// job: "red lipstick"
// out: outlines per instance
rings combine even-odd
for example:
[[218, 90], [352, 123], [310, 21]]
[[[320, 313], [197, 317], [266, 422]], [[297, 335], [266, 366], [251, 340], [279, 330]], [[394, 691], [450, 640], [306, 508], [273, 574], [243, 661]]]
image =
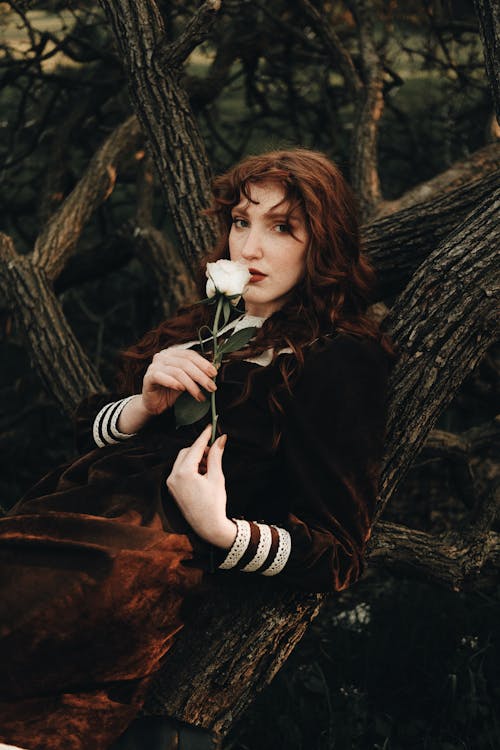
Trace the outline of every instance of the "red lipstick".
[[259, 269], [253, 268], [248, 268], [249, 272], [251, 273], [251, 277], [250, 282], [253, 283], [257, 282], [262, 280], [266, 275], [259, 271]]

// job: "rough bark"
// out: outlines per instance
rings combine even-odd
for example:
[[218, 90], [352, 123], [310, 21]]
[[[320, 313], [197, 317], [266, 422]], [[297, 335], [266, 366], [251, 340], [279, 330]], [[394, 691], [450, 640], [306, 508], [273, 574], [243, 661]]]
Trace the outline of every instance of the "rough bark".
[[74, 335], [67, 322], [60, 304], [55, 296], [44, 270], [35, 266], [30, 259], [16, 254], [12, 241], [6, 236], [0, 233], [0, 256], [4, 262], [0, 264], [0, 287], [7, 296], [10, 309], [15, 311], [17, 322], [25, 337], [28, 352], [32, 361], [46, 388], [52, 395], [63, 412], [70, 413], [88, 392], [98, 391], [104, 388], [101, 380]]
[[440, 413], [451, 400], [465, 377], [471, 372], [498, 335], [497, 298], [500, 275], [498, 226], [500, 189], [496, 189], [456, 229], [419, 268], [383, 323], [397, 342], [401, 353], [393, 385], [392, 406], [388, 426], [391, 439], [380, 489], [387, 501], [404, 477], [411, 463]]
[[[500, 534], [491, 531], [477, 532], [473, 529], [455, 530], [437, 535], [387, 522], [382, 522], [377, 525], [377, 532], [371, 543], [368, 557], [370, 565], [383, 565], [390, 569], [391, 574], [399, 574], [445, 586], [454, 591], [490, 589], [497, 579], [500, 563]], [[498, 489], [492, 491], [491, 503], [498, 507]]]
[[398, 293], [410, 279], [415, 271], [445, 237], [459, 225], [476, 206], [498, 189], [500, 182], [500, 172], [496, 171], [486, 178], [472, 181], [454, 190], [402, 210], [391, 216], [370, 222], [362, 227], [362, 235], [365, 248], [377, 271], [379, 286], [378, 299], [391, 297]]
[[322, 595], [266, 594], [255, 585], [250, 584], [245, 596], [239, 596], [230, 587], [219, 584], [210, 588], [210, 596], [205, 596], [196, 608], [196, 626], [188, 625], [181, 636], [184, 646], [180, 648], [175, 644], [169, 653], [167, 664], [150, 692], [144, 713], [176, 716], [218, 734], [224, 735], [254, 699], [255, 693], [269, 683], [288, 657], [319, 610]]
[[182, 62], [194, 45], [202, 40], [219, 7], [218, 2], [206, 2], [180, 39], [171, 45], [167, 44], [163, 19], [154, 0], [101, 0], [114, 33], [116, 42], [129, 79], [131, 100], [143, 129], [148, 135], [151, 150], [159, 178], [179, 242], [179, 250], [188, 269], [193, 277], [196, 264], [213, 246], [215, 239], [215, 224], [200, 213], [207, 206], [211, 176], [206, 150], [188, 101], [187, 93], [179, 83]]
[[476, 12], [478, 17], [487, 73], [489, 80], [498, 123], [500, 124], [500, 7], [497, 0], [475, 0], [475, 4]]
[[[499, 201], [498, 191], [486, 199], [428, 258], [397, 301], [385, 326], [401, 349], [400, 359], [393, 373], [385, 465], [382, 474], [377, 517], [407, 473], [443, 408], [450, 402], [463, 381], [498, 335], [494, 291], [498, 283], [498, 243], [495, 232]], [[222, 599], [230, 609], [226, 619], [219, 603], [205, 602], [203, 623], [196, 617], [178, 637], [162, 668], [162, 675], [145, 710], [150, 713], [163, 712], [223, 735], [274, 673], [274, 665], [282, 659], [282, 633], [293, 634], [298, 610], [301, 624], [316, 615], [324, 596], [312, 597], [257, 593], [246, 592], [226, 591]], [[494, 485], [475, 505], [465, 526], [440, 537], [391, 524], [376, 524], [368, 547], [367, 563], [390, 565], [456, 590], [473, 586], [498, 571], [500, 545], [498, 533], [490, 532], [498, 502]], [[224, 673], [222, 684], [217, 680], [219, 666]]]

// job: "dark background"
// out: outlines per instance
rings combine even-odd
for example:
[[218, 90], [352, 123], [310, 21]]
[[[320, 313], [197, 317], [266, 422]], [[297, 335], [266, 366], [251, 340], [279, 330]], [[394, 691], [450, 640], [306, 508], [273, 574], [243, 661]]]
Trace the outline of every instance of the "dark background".
[[[500, 603], [498, 584], [473, 592], [454, 592], [377, 569], [341, 597], [332, 597], [271, 686], [265, 690], [224, 745], [236, 749], [301, 748], [478, 750], [500, 748], [498, 630]], [[18, 253], [29, 253], [48, 216], [77, 183], [90, 158], [108, 134], [131, 113], [125, 80], [101, 9], [92, 3], [0, 3], [0, 29], [6, 45], [0, 67], [1, 230], [13, 237]], [[211, 38], [192, 54], [185, 69], [185, 78], [215, 173], [245, 154], [280, 146], [302, 144], [326, 151], [348, 175], [348, 149], [353, 109], [340, 78], [329, 67], [300, 16], [299, 4], [278, 1], [270, 3], [228, 2]], [[379, 169], [384, 197], [390, 200], [446, 169], [497, 137], [476, 20], [469, 2], [375, 2], [378, 20], [375, 34], [387, 64], [385, 107], [379, 135]], [[44, 473], [75, 456], [71, 421], [57, 409], [33, 369], [9, 311], [0, 298], [1, 349], [0, 392], [0, 503], [7, 509]], [[117, 352], [160, 321], [162, 312], [150, 270], [128, 249], [126, 239], [112, 271], [96, 270], [93, 280], [80, 281], [76, 272], [58, 280], [58, 293], [68, 320], [106, 383], [111, 383]], [[429, 531], [450, 529], [465, 512], [443, 460], [427, 461], [419, 457], [384, 518]], [[77, 248], [77, 258], [100, 247], [105, 254], [109, 237], [125, 226], [134, 206], [138, 163], [132, 154], [114, 190], [88, 223]], [[465, 383], [435, 427], [460, 432], [491, 419], [496, 371], [491, 351]], [[354, 29], [347, 5], [316, 2], [322, 12], [336, 14], [338, 32], [347, 46], [354, 44]], [[161, 3], [174, 31], [182, 26], [196, 4]], [[159, 188], [154, 209], [155, 226], [175, 240]], [[228, 62], [217, 85], [206, 83], [217, 50], [226, 49]], [[47, 174], [56, 170], [58, 189], [47, 195]]]

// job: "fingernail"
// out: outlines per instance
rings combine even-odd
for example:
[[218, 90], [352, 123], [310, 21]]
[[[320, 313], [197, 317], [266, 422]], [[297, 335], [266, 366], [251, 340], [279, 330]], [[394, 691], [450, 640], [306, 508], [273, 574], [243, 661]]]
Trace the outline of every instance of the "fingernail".
[[220, 447], [223, 449], [227, 441], [227, 434], [224, 434], [220, 439]]

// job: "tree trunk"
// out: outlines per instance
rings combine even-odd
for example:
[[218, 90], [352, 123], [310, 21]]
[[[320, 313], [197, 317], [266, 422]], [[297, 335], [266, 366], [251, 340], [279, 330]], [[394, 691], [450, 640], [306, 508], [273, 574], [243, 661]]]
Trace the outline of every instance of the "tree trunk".
[[148, 135], [153, 159], [179, 242], [179, 249], [187, 268], [193, 276], [197, 264], [213, 247], [216, 236], [214, 223], [200, 213], [206, 207], [210, 189], [211, 173], [204, 143], [191, 110], [186, 92], [180, 85], [181, 66], [190, 46], [167, 45], [163, 19], [154, 0], [101, 0], [113, 30], [120, 55], [128, 76], [131, 100], [143, 129]]
[[474, 368], [498, 336], [497, 297], [500, 276], [498, 218], [500, 203], [500, 189], [496, 188], [457, 228], [418, 269], [384, 321], [383, 327], [388, 329], [400, 348], [401, 353], [393, 379], [393, 398], [388, 427], [391, 438], [381, 491], [388, 499], [402, 480], [439, 415], [452, 399], [464, 379]]
[[360, 59], [363, 76], [363, 87], [358, 98], [351, 142], [350, 165], [350, 179], [359, 201], [360, 212], [365, 221], [370, 218], [382, 198], [381, 188], [378, 171], [378, 135], [379, 125], [384, 109], [383, 84], [383, 69], [375, 42], [374, 28], [375, 22], [375, 8], [372, 3], [365, 0], [353, 0], [352, 6], [356, 16], [360, 47]]
[[30, 259], [16, 254], [11, 239], [0, 233], [0, 256], [4, 262], [0, 266], [0, 286], [6, 293], [9, 306], [16, 314], [18, 324], [25, 336], [28, 352], [46, 388], [52, 395], [63, 412], [71, 412], [88, 392], [104, 390], [102, 382], [74, 335], [67, 322], [61, 307], [43, 270], [33, 265]]
[[475, 0], [475, 4], [476, 12], [478, 17], [487, 73], [489, 80], [498, 123], [500, 124], [500, 57], [499, 53], [500, 47], [500, 7], [497, 0]]

